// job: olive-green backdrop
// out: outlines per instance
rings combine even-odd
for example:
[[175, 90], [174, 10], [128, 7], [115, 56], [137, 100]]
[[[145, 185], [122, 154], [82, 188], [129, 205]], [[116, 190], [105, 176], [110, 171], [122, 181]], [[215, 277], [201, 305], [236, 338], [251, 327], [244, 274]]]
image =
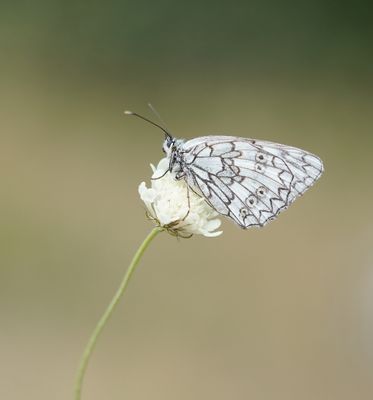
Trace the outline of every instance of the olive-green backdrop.
[[127, 108], [154, 118], [146, 104], [151, 101], [176, 136], [188, 138], [211, 133], [228, 134], [275, 141], [303, 148], [320, 155], [325, 164], [325, 175], [308, 193], [265, 229], [244, 231], [225, 220], [223, 236], [215, 239], [200, 237], [179, 241], [165, 233], [158, 237], [146, 254], [122, 302], [100, 340], [87, 373], [83, 395], [84, 400], [206, 400], [367, 400], [373, 397], [373, 323], [372, 180], [373, 64], [371, 10], [370, 2], [292, 1], [68, 1], [43, 1], [2, 1], [0, 10], [0, 398], [6, 400], [71, 400], [73, 380], [80, 353], [93, 327], [116, 288], [135, 250], [151, 228], [136, 190], [140, 182], [150, 178], [150, 163], [161, 159], [162, 133], [149, 125], [122, 115]]

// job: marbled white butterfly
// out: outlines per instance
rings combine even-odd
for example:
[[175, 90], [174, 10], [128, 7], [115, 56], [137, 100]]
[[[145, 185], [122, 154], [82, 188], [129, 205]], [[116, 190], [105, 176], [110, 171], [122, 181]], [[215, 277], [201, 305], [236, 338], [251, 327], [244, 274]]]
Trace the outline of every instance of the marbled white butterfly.
[[231, 136], [208, 136], [200, 137], [190, 140], [176, 139], [163, 127], [136, 113], [125, 111], [129, 115], [134, 115], [149, 122], [163, 130], [165, 134], [163, 150], [169, 159], [169, 171], [175, 173], [175, 179], [184, 179], [190, 189], [205, 199], [218, 213], [231, 219], [242, 228], [246, 229], [254, 226], [261, 227], [277, 217], [279, 213], [287, 208], [297, 197], [302, 195], [321, 175], [323, 171], [323, 164], [319, 157], [301, 149], [271, 142]]

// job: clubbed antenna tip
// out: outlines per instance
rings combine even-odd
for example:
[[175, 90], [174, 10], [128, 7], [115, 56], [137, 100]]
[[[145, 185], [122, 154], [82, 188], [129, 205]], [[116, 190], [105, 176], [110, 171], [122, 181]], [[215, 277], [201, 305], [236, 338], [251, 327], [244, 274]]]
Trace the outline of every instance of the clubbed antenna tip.
[[172, 137], [168, 131], [160, 125], [157, 124], [147, 118], [140, 115], [136, 113], [131, 111], [125, 110], [124, 113], [126, 115], [132, 115], [137, 117], [145, 121], [146, 121], [162, 130], [168, 138], [172, 138]]

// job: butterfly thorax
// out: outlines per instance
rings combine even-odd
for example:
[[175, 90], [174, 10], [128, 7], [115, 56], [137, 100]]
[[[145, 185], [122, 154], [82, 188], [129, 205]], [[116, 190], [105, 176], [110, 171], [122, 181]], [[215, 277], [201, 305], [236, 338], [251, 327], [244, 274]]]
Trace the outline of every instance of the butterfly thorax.
[[183, 170], [183, 166], [184, 162], [183, 161], [182, 150], [181, 148], [185, 141], [184, 139], [174, 139], [173, 137], [172, 141], [167, 142], [165, 141], [163, 148], [166, 154], [167, 158], [169, 158], [169, 171], [177, 174]]
[[169, 167], [169, 171], [172, 172], [176, 173], [176, 176], [179, 177], [183, 175], [184, 169], [183, 167], [184, 163], [183, 155], [182, 146], [185, 142], [185, 140], [183, 139], [176, 139], [171, 149], [171, 151], [169, 155], [170, 163]]

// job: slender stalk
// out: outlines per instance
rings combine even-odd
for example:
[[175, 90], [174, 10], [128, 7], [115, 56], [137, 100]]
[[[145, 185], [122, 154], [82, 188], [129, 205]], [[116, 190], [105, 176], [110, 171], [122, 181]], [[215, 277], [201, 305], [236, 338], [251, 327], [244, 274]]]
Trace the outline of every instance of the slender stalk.
[[82, 384], [89, 361], [95, 347], [98, 339], [112, 314], [118, 304], [126, 289], [131, 277], [143, 254], [155, 236], [164, 229], [157, 227], [156, 226], [148, 235], [138, 249], [133, 258], [125, 274], [119, 287], [103, 315], [101, 317], [92, 333], [83, 353], [77, 373], [76, 377], [74, 393], [74, 400], [81, 400]]

